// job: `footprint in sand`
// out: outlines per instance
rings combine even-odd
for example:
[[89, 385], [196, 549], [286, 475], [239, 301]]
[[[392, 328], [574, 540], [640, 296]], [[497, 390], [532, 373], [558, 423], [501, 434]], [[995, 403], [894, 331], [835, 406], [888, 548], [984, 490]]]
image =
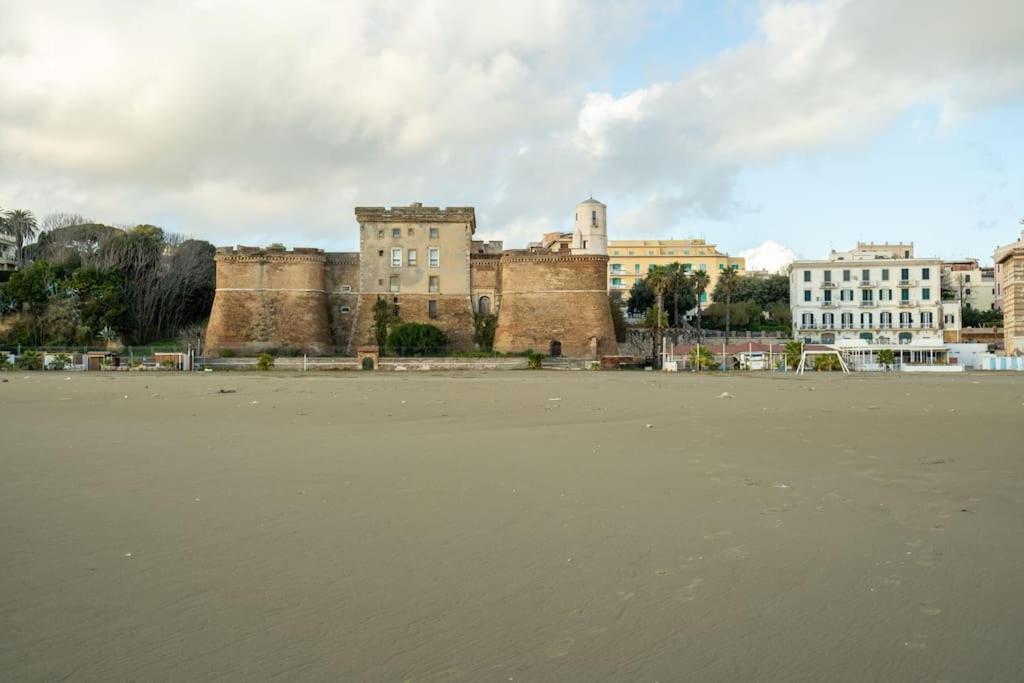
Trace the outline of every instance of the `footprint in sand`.
[[659, 570], [655, 570], [655, 574], [659, 576], [663, 576], [667, 575], [671, 573], [668, 569], [657, 569]]
[[553, 659], [567, 656], [571, 647], [575, 642], [573, 638], [568, 637], [555, 642], [545, 649], [545, 653], [548, 657]]
[[904, 642], [904, 646], [908, 649], [915, 650], [923, 650], [927, 648], [926, 641], [928, 636], [921, 634], [914, 634], [911, 640]]
[[732, 560], [746, 560], [749, 554], [745, 551], [743, 545], [727, 548], [723, 553], [726, 558]]
[[695, 600], [699, 586], [703, 583], [703, 578], [695, 578], [688, 583], [682, 590], [679, 599], [682, 602], [689, 602]]
[[617, 592], [617, 596], [619, 597], [620, 601], [627, 601], [631, 599], [635, 596], [635, 592], [625, 592], [619, 591], [621, 592]]
[[782, 520], [776, 519], [769, 519], [765, 521], [764, 527], [769, 528], [780, 528], [783, 524]]
[[882, 580], [882, 584], [889, 586], [897, 586], [901, 585], [902, 581], [897, 575], [891, 575]]
[[731, 531], [719, 531], [706, 534], [702, 537], [706, 540], [711, 541], [719, 540], [723, 538], [732, 536], [733, 535]]
[[942, 613], [942, 609], [929, 604], [930, 603], [922, 603], [920, 610], [921, 613], [927, 616], [934, 617], [938, 616]]

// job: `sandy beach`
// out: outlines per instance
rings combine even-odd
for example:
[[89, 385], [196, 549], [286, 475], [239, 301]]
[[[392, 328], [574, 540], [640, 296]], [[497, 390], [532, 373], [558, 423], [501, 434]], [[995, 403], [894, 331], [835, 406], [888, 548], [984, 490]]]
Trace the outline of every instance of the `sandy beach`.
[[125, 374], [3, 373], [0, 396], [0, 678], [6, 680], [380, 680], [384, 681], [1015, 680], [1024, 666], [1024, 379], [1010, 375], [806, 377], [526, 371], [485, 374]]

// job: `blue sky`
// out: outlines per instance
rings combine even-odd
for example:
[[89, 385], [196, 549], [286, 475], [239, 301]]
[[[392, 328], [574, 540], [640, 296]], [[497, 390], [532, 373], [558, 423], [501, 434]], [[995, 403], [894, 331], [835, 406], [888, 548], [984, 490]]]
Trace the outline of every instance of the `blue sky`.
[[544, 231], [568, 227], [576, 202], [592, 194], [608, 204], [611, 238], [703, 237], [760, 265], [775, 268], [791, 255], [814, 258], [863, 240], [914, 240], [921, 254], [989, 259], [995, 245], [1016, 239], [1024, 204], [1024, 4], [1018, 0], [731, 0], [521, 0], [513, 4], [466, 0], [376, 0], [123, 3], [112, 0], [13, 0], [0, 8], [0, 208], [28, 208], [40, 216], [63, 210], [112, 224], [152, 223], [222, 244], [269, 243], [353, 250], [357, 243], [353, 208], [358, 205], [471, 205], [477, 208], [479, 236], [521, 246]]

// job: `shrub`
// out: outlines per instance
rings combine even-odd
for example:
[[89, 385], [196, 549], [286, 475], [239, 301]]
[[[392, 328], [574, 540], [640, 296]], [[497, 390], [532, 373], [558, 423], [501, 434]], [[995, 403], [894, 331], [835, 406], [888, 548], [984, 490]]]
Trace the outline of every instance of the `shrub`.
[[837, 371], [841, 369], [841, 365], [838, 356], [831, 354], [826, 355], [818, 355], [815, 359], [814, 366], [816, 371]]
[[497, 317], [494, 313], [482, 315], [478, 313], [474, 313], [473, 321], [474, 329], [473, 340], [478, 346], [481, 351], [492, 351], [497, 322]]
[[803, 343], [795, 340], [786, 343], [784, 352], [786, 362], [791, 369], [796, 369], [799, 365], [803, 350]]
[[890, 349], [881, 349], [878, 354], [878, 363], [887, 369], [891, 369], [895, 364], [895, 353]]
[[27, 350], [18, 357], [15, 362], [15, 368], [19, 370], [27, 370], [34, 371], [43, 369], [43, 359], [42, 355], [33, 350]]
[[176, 368], [177, 364], [176, 360], [170, 359], [166, 359], [160, 362], [161, 367], [168, 370]]
[[48, 366], [48, 369], [60, 371], [66, 369], [71, 363], [71, 357], [65, 353], [58, 353], [51, 361]]
[[8, 357], [8, 353], [5, 351], [0, 351], [0, 371], [6, 371], [11, 369], [12, 367]]
[[717, 369], [717, 363], [714, 356], [706, 346], [700, 346], [699, 350], [695, 348], [690, 354], [689, 359], [690, 359], [691, 367], [702, 370]]
[[389, 353], [401, 356], [423, 356], [439, 354], [447, 343], [447, 339], [442, 331], [433, 325], [420, 323], [401, 323], [392, 328], [387, 337], [386, 346]]
[[262, 353], [257, 357], [256, 369], [259, 371], [268, 371], [272, 369], [274, 365], [274, 357], [268, 353]]
[[361, 365], [361, 369], [364, 370], [371, 371], [375, 369], [374, 359], [370, 355], [363, 358]]
[[542, 368], [542, 362], [546, 355], [530, 350], [527, 355], [527, 365], [529, 369], [536, 369], [538, 370]]
[[220, 349], [219, 353], [219, 357], [224, 358], [232, 358], [236, 356], [235, 350], [224, 348], [226, 349]]

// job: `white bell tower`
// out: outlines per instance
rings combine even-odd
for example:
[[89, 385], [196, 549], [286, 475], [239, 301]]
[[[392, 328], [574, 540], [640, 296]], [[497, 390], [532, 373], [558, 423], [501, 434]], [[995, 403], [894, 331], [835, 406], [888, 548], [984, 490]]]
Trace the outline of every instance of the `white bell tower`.
[[607, 255], [607, 206], [591, 197], [577, 205], [571, 251], [575, 253]]

